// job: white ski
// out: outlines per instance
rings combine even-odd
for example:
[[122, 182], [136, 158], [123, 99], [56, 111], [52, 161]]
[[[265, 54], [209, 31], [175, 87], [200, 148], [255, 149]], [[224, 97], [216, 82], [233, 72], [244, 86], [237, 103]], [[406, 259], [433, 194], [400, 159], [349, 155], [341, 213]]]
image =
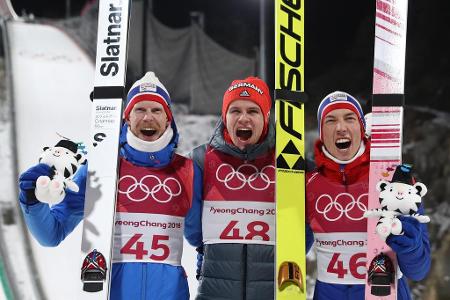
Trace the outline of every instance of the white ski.
[[89, 173], [86, 190], [82, 244], [82, 256], [80, 260], [81, 276], [82, 281], [80, 287], [81, 295], [78, 299], [109, 299], [113, 232], [116, 203], [116, 191], [118, 176], [118, 162], [119, 138], [122, 118], [123, 100], [125, 93], [125, 82], [127, 59], [127, 47], [130, 5], [132, 1], [126, 0], [100, 0], [99, 7], [96, 65], [95, 72], [91, 127], [92, 144], [88, 151]]

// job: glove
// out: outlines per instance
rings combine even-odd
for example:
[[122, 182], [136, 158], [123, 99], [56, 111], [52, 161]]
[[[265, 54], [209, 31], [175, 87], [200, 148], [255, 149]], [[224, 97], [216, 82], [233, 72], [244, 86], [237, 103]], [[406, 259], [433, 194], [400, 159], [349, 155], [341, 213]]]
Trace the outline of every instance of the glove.
[[386, 243], [398, 254], [405, 254], [412, 253], [417, 250], [421, 246], [422, 236], [422, 226], [419, 221], [411, 217], [403, 216], [399, 216], [398, 218], [401, 222], [403, 234], [397, 235], [391, 235], [387, 238]]
[[197, 254], [197, 261], [196, 278], [198, 280], [200, 280], [202, 276], [201, 274], [201, 270], [203, 262], [204, 252], [204, 247], [203, 245], [201, 246], [196, 248]]
[[21, 174], [19, 178], [19, 187], [20, 191], [19, 198], [20, 202], [27, 205], [32, 205], [40, 201], [36, 198], [35, 192], [36, 182], [39, 177], [44, 176], [52, 177], [54, 174], [53, 170], [48, 166], [44, 164], [37, 164]]

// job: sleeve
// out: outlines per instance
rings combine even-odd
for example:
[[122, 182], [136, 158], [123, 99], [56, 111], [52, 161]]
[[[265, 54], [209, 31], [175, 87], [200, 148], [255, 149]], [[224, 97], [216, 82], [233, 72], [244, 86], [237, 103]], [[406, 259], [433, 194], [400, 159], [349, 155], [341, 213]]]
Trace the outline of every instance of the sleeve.
[[78, 193], [66, 189], [66, 195], [62, 202], [51, 207], [47, 204], [36, 201], [31, 203], [24, 201], [26, 191], [21, 188], [20, 195], [20, 204], [24, 217], [26, 223], [29, 230], [36, 239], [42, 246], [53, 247], [59, 245], [65, 238], [69, 234], [70, 234], [82, 219], [84, 212], [84, 206], [87, 172], [87, 165], [82, 165], [75, 175], [74, 180], [80, 188]]
[[184, 233], [187, 240], [192, 246], [197, 247], [202, 246], [202, 225], [201, 221], [202, 215], [202, 194], [203, 190], [202, 187], [202, 183], [203, 179], [202, 172], [196, 163], [194, 161], [194, 171], [193, 190], [193, 194], [192, 205], [185, 218], [185, 231]]
[[[430, 248], [430, 243], [426, 224], [422, 224], [412, 217], [404, 216], [400, 216], [399, 218], [402, 224], [404, 235], [390, 235], [385, 242], [396, 252], [399, 266], [401, 271], [408, 278], [417, 281], [422, 280], [427, 275], [431, 265]], [[422, 206], [418, 213], [423, 214], [424, 210]]]
[[307, 254], [313, 245], [314, 241], [314, 233], [312, 229], [310, 224], [312, 219], [313, 213], [314, 212], [312, 208], [314, 206], [310, 203], [312, 198], [313, 200], [314, 198], [313, 194], [314, 195], [311, 190], [311, 185], [309, 188], [308, 185], [309, 181], [312, 176], [310, 171], [309, 173], [308, 171], [306, 181], [307, 181], [306, 186], [306, 190], [307, 192], [305, 193], [306, 201], [305, 206], [306, 204], [306, 211], [305, 215], [306, 221], [306, 233], [305, 231], [306, 239], [306, 252]]
[[306, 239], [306, 252], [307, 254], [313, 245], [314, 241], [314, 234], [309, 224], [310, 223], [306, 223], [306, 233], [305, 231]]

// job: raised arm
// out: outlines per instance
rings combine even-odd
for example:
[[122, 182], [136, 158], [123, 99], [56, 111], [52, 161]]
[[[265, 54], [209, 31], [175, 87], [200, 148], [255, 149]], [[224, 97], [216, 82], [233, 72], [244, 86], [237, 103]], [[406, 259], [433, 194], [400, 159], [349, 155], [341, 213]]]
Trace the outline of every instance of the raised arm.
[[26, 171], [19, 177], [19, 187], [20, 191], [19, 196], [20, 205], [24, 214], [24, 218], [28, 228], [32, 234], [41, 245], [51, 247], [57, 246], [69, 234], [70, 234], [77, 225], [83, 218], [87, 171], [87, 165], [81, 166], [75, 175], [73, 179], [80, 189], [77, 193], [67, 190], [63, 201], [60, 203], [51, 207], [48, 204], [39, 202], [36, 198], [34, 191], [36, 185], [36, 181], [39, 176], [52, 174], [51, 168], [44, 164], [37, 164]]

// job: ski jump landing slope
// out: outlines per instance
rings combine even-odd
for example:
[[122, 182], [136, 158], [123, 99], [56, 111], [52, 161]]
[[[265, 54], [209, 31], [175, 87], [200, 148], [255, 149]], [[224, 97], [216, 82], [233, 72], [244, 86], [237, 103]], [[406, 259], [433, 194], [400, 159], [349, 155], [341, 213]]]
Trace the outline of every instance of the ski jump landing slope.
[[[12, 82], [12, 96], [14, 104], [18, 169], [19, 173], [36, 164], [43, 146], [53, 146], [60, 138], [57, 133], [71, 139], [76, 142], [88, 142], [91, 102], [88, 96], [92, 90], [94, 67], [93, 63], [83, 51], [64, 33], [56, 28], [48, 26], [15, 21], [8, 23], [7, 29], [9, 40], [9, 46]], [[39, 245], [34, 238], [30, 237], [32, 251], [44, 293], [48, 299], [76, 299], [81, 266], [79, 261], [81, 240], [81, 225], [56, 248], [46, 248]]]
[[[44, 146], [52, 146], [60, 139], [59, 134], [76, 142], [83, 142], [88, 148], [91, 107], [89, 95], [93, 88], [94, 64], [76, 43], [66, 34], [54, 26], [27, 23], [19, 21], [10, 21], [7, 26], [11, 71], [9, 75], [12, 82], [12, 96], [15, 112], [15, 122], [18, 169], [19, 174], [38, 162], [38, 158]], [[50, 300], [69, 300], [76, 299], [79, 292], [81, 263], [80, 259], [81, 235], [82, 227], [80, 223], [75, 230], [56, 248], [41, 247], [31, 235], [30, 237], [32, 252], [38, 274], [34, 274], [41, 284], [45, 297]], [[195, 277], [196, 251], [185, 242], [182, 264], [186, 267], [192, 300], [195, 296], [198, 283]]]

